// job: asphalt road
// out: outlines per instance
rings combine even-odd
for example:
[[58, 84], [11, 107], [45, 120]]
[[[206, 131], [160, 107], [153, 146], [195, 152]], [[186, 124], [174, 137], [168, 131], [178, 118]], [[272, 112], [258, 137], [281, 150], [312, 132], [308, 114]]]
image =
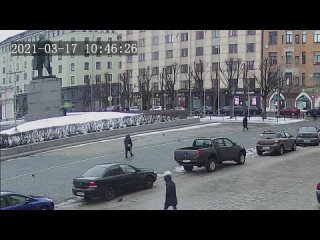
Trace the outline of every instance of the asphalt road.
[[[27, 157], [10, 160], [1, 162], [1, 190], [9, 190], [21, 193], [39, 195], [45, 195], [54, 199], [55, 203], [60, 203], [68, 199], [75, 199], [71, 192], [72, 184], [72, 179], [80, 175], [93, 165], [101, 163], [118, 162], [126, 162], [138, 167], [145, 167], [154, 169], [158, 174], [168, 170], [173, 171], [177, 170], [177, 165], [173, 159], [173, 153], [176, 148], [183, 147], [191, 145], [194, 138], [208, 136], [206, 137], [223, 136], [228, 137], [239, 144], [245, 146], [249, 151], [253, 149], [256, 143], [256, 139], [262, 130], [273, 129], [286, 129], [295, 136], [296, 130], [300, 126], [309, 126], [320, 125], [320, 122], [306, 121], [286, 125], [270, 126], [266, 126], [262, 124], [249, 125], [249, 132], [243, 132], [241, 124], [210, 124], [188, 129], [173, 131], [167, 131], [145, 134], [132, 135], [134, 158], [125, 159], [123, 149], [123, 138], [98, 141], [94, 143], [90, 143], [51, 151]], [[251, 151], [249, 155], [256, 156], [255, 152]]]

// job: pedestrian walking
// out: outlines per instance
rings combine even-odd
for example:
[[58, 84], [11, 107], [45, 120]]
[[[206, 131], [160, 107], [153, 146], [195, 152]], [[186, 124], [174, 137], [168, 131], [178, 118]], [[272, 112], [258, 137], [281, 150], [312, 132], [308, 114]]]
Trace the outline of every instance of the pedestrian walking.
[[164, 178], [164, 179], [166, 183], [166, 195], [164, 207], [164, 210], [167, 210], [171, 205], [175, 211], [176, 209], [177, 211], [177, 203], [176, 188], [175, 184], [172, 180], [172, 179], [171, 175], [166, 175]]
[[133, 146], [131, 138], [129, 134], [127, 134], [124, 140], [125, 150], [125, 156], [127, 159], [128, 155], [127, 157], [128, 152], [130, 153], [131, 157], [135, 154], [132, 153], [132, 148]]
[[243, 119], [243, 130], [244, 132], [246, 128], [248, 132], [249, 129], [248, 128], [248, 120], [246, 114]]

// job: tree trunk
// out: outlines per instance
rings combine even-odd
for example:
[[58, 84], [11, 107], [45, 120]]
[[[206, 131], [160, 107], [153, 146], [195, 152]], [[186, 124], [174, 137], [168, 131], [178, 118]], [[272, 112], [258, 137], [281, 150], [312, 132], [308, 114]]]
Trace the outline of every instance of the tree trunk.
[[263, 119], [266, 119], [266, 108], [267, 96], [262, 96], [263, 106], [263, 116], [262, 114]]

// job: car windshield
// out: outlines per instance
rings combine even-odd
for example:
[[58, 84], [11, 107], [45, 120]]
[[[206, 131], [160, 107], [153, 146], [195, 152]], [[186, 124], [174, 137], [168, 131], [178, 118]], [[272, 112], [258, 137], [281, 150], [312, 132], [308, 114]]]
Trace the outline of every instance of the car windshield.
[[316, 128], [312, 127], [301, 127], [299, 130], [299, 132], [312, 133], [317, 132]]
[[273, 132], [269, 133], [262, 133], [260, 136], [261, 139], [270, 139], [277, 138], [277, 134]]
[[102, 177], [104, 175], [106, 168], [107, 167], [103, 166], [97, 165], [99, 166], [95, 166], [88, 170], [83, 174], [83, 177]]

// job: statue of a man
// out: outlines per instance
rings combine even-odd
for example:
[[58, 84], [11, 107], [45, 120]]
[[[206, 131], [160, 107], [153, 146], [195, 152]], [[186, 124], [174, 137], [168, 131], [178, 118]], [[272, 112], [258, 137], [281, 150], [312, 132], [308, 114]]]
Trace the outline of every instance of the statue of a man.
[[52, 69], [50, 65], [51, 59], [52, 56], [48, 53], [46, 53], [45, 48], [46, 44], [50, 44], [51, 46], [51, 42], [48, 40], [46, 38], [45, 34], [41, 33], [40, 35], [39, 33], [39, 40], [36, 44], [36, 48], [37, 50], [35, 54], [33, 54], [34, 57], [32, 62], [33, 68], [33, 70], [37, 70], [38, 72], [38, 77], [42, 77], [43, 75], [43, 70], [42, 72], [43, 66], [46, 68], [49, 75], [50, 77], [52, 74]]

